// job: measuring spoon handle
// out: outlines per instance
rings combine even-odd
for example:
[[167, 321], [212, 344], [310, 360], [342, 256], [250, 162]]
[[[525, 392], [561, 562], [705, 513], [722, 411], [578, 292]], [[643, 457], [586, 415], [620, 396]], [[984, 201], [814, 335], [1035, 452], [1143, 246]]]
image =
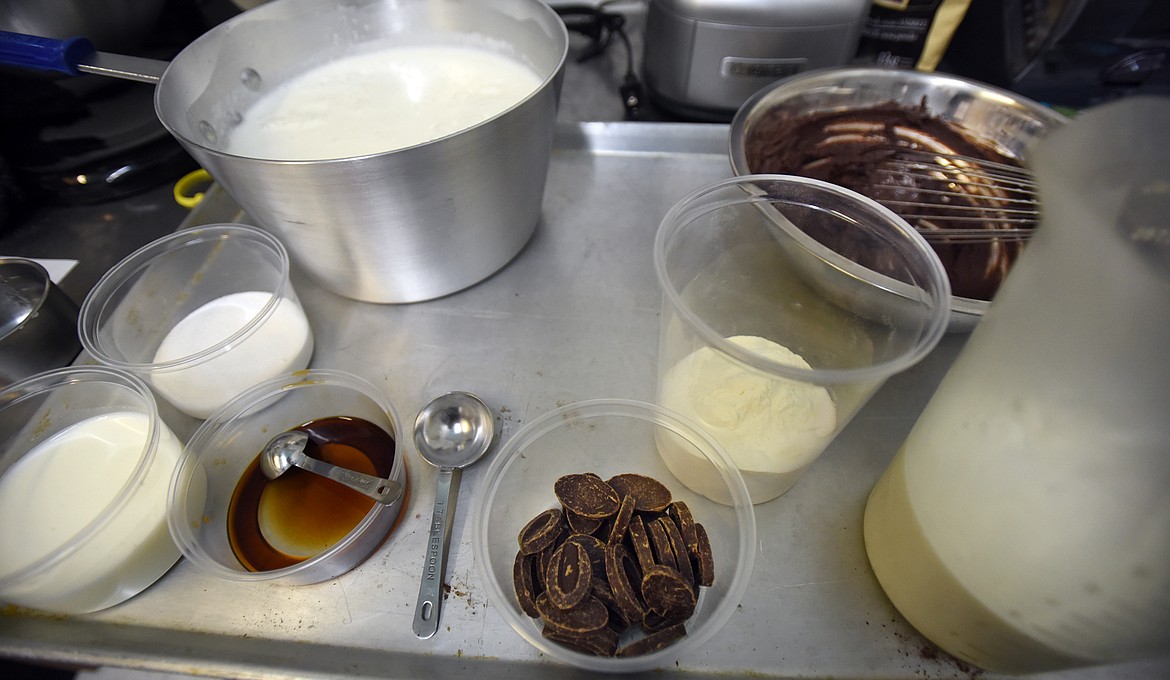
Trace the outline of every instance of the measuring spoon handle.
[[413, 630], [416, 636], [422, 639], [430, 638], [437, 632], [442, 599], [442, 587], [446, 566], [451, 527], [456, 506], [460, 476], [460, 469], [440, 468], [437, 475], [435, 505], [431, 522], [418, 599], [413, 622]]
[[381, 478], [340, 467], [311, 457], [301, 452], [293, 457], [293, 462], [296, 466], [311, 472], [328, 478], [386, 505], [394, 503], [402, 496], [403, 490], [402, 484], [396, 481]]

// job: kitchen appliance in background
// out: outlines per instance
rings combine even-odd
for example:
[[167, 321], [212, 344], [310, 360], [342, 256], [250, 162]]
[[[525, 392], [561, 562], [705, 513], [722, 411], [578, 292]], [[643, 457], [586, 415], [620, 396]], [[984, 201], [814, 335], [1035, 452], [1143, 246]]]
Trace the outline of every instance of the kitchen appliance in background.
[[741, 104], [762, 87], [778, 79], [807, 70], [845, 65], [854, 57], [862, 27], [871, 4], [869, 0], [650, 0], [645, 27], [644, 77], [651, 100], [670, 112], [699, 120], [730, 121]]
[[941, 69], [993, 84], [1043, 102], [1079, 108], [1138, 92], [1170, 93], [1170, 4], [1163, 0], [982, 0], [972, 3], [946, 54]]

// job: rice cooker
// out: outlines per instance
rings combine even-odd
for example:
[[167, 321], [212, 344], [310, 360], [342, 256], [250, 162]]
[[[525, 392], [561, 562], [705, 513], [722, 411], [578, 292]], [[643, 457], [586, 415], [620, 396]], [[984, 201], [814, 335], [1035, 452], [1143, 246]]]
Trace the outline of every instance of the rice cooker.
[[662, 108], [689, 118], [728, 122], [742, 103], [762, 87], [774, 81], [810, 69], [847, 65], [854, 57], [872, 0], [649, 0], [645, 30], [644, 77], [651, 99]]

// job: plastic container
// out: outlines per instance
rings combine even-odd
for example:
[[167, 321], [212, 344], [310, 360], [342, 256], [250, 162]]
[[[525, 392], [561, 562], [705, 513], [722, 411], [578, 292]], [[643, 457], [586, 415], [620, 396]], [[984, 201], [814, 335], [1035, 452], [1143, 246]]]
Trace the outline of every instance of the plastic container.
[[[167, 519], [170, 531], [180, 549], [196, 568], [227, 580], [275, 582], [288, 585], [315, 583], [337, 577], [363, 561], [386, 539], [407, 503], [408, 489], [394, 505], [373, 503], [352, 529], [327, 549], [294, 564], [275, 569], [253, 570], [243, 565], [229, 536], [229, 507], [240, 481], [255, 463], [266, 443], [278, 434], [316, 420], [340, 416], [361, 419], [380, 428], [393, 439], [393, 456], [387, 478], [407, 484], [404, 438], [396, 410], [377, 388], [360, 377], [337, 370], [318, 369], [282, 376], [258, 385], [238, 396], [205, 421], [190, 438], [170, 485]], [[303, 521], [313, 521], [312, 513], [329, 511], [303, 504], [297, 509], [307, 513]], [[284, 474], [311, 474], [297, 469]]]
[[[793, 176], [749, 175], [707, 185], [679, 201], [661, 221], [654, 247], [654, 264], [663, 299], [658, 366], [658, 403], [693, 420], [723, 445], [742, 472], [754, 503], [764, 502], [785, 493], [888, 377], [913, 365], [933, 349], [946, 330], [950, 291], [942, 263], [923, 238], [890, 210], [861, 195], [824, 182]], [[680, 479], [701, 493], [720, 501], [722, 490], [699, 465]], [[687, 457], [665, 447], [664, 452], [686, 467]]]
[[[493, 606], [517, 633], [551, 659], [592, 671], [629, 672], [673, 666], [675, 659], [699, 649], [731, 618], [744, 593], [751, 576], [756, 548], [755, 517], [745, 485], [726, 453], [711, 438], [671, 412], [649, 403], [605, 398], [566, 405], [531, 421], [511, 438], [492, 459], [473, 507], [475, 563]], [[518, 549], [518, 535], [525, 524], [540, 512], [559, 505], [552, 487], [561, 475], [593, 471], [604, 479], [620, 473], [639, 473], [659, 480], [689, 506], [696, 521], [704, 524], [711, 539], [715, 568], [715, 583], [702, 589], [696, 611], [687, 624], [687, 635], [670, 646], [648, 655], [622, 658], [599, 657], [583, 654], [543, 638], [540, 623], [524, 613], [517, 602], [513, 584], [513, 565]], [[732, 505], [715, 503], [690, 491], [675, 478], [657, 452], [656, 438], [664, 435], [676, 438], [709, 463], [710, 473], [723, 485]]]
[[251, 386], [280, 375], [307, 367], [313, 350], [313, 334], [289, 277], [289, 256], [280, 242], [264, 231], [246, 225], [220, 224], [182, 230], [143, 246], [109, 270], [96, 284], [82, 304], [78, 325], [82, 346], [101, 363], [130, 371], [144, 378], [159, 396], [187, 415], [202, 419]]
[[77, 614], [100, 610], [120, 603], [142, 591], [164, 574], [181, 557], [165, 526], [167, 487], [182, 445], [157, 415], [156, 403], [148, 387], [138, 378], [120, 370], [88, 366], [57, 369], [28, 378], [0, 392], [0, 559], [0, 601], [56, 613]]
[[1170, 371], [1165, 340], [1170, 334], [1170, 255], [1165, 227], [1170, 208], [1170, 138], [1163, 133], [1170, 106], [1165, 99], [1133, 97], [1082, 114], [1037, 147], [1035, 168], [1045, 213], [1039, 230], [870, 496], [863, 522], [867, 552], [878, 580], [895, 607], [926, 637], [961, 660], [989, 670], [1022, 674], [1170, 654], [1170, 455]]

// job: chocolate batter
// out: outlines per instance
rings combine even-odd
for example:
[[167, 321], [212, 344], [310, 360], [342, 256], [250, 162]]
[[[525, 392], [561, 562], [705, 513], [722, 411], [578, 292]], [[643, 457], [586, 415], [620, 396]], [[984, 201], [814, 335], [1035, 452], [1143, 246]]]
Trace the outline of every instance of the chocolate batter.
[[[1003, 206], [1003, 196], [992, 186], [973, 195], [954, 195], [944, 181], [888, 172], [890, 166], [904, 160], [913, 152], [925, 151], [960, 155], [1018, 167], [1019, 162], [967, 136], [960, 128], [929, 114], [923, 101], [917, 108], [891, 103], [860, 109], [793, 115], [791, 111], [777, 110], [766, 113], [746, 132], [745, 147], [748, 168], [751, 173], [795, 174], [831, 182], [881, 201], [926, 201], [935, 204], [940, 218], [924, 222], [906, 219], [921, 230], [944, 228], [1003, 228], [994, 211]], [[992, 239], [986, 242], [962, 243], [930, 240], [948, 272], [954, 295], [990, 301], [1023, 246], [1022, 240]], [[988, 221], [962, 222], [952, 220], [958, 213], [946, 208], [960, 203], [987, 210]], [[895, 212], [906, 216], [909, 210], [890, 204]], [[949, 196], [930, 195], [929, 190], [945, 191]]]

